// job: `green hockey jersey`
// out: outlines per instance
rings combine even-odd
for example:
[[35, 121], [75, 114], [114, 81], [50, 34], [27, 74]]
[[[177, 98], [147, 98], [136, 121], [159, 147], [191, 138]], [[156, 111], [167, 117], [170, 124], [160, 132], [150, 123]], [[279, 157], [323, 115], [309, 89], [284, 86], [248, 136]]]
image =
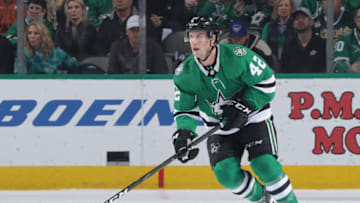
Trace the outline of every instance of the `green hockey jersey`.
[[354, 28], [351, 32], [345, 33], [339, 37], [336, 43], [336, 45], [334, 55], [335, 68], [335, 72], [346, 72], [349, 66], [355, 62], [360, 60], [360, 40], [357, 34], [356, 28]]
[[[342, 35], [343, 33], [351, 31], [351, 28], [354, 26], [353, 19], [348, 11], [347, 12], [343, 6], [340, 13], [338, 17], [334, 19], [333, 28], [334, 26], [334, 47], [335, 45], [335, 41], [337, 40], [338, 36]], [[314, 29], [313, 31], [322, 38], [325, 39], [327, 38], [327, 21], [326, 14], [322, 11], [320, 15], [316, 18], [314, 20]]]
[[[275, 78], [271, 69], [262, 58], [248, 48], [239, 45], [231, 44], [221, 44], [217, 46], [217, 53], [215, 65], [210, 69], [201, 65], [197, 58], [191, 55], [181, 64], [176, 68], [173, 80], [175, 85], [174, 114], [178, 129], [188, 129], [194, 132], [198, 123], [197, 118], [201, 118], [206, 125], [210, 126], [221, 121], [221, 117], [222, 111], [220, 107], [236, 94], [242, 94], [242, 99], [252, 104], [255, 110], [249, 117], [248, 123], [255, 123], [265, 120], [271, 116], [270, 102], [273, 98], [275, 94]], [[229, 131], [233, 132], [239, 129], [232, 129]]]

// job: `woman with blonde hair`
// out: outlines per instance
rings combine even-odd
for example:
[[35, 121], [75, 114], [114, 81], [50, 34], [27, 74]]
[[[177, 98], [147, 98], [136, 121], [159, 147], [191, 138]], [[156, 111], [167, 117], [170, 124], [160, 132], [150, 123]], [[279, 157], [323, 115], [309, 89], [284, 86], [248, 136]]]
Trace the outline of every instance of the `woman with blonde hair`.
[[[296, 33], [293, 25], [293, 21], [292, 14], [296, 11], [296, 6], [293, 0], [276, 0], [274, 4], [273, 10], [271, 15], [272, 21], [268, 22], [265, 26], [262, 33], [262, 40], [268, 43], [268, 44], [272, 50], [273, 54], [277, 57], [275, 59], [278, 63], [281, 59], [283, 44], [284, 46], [285, 41], [288, 41], [296, 37]], [[277, 70], [281, 69], [280, 68], [279, 62], [276, 68], [275, 69]]]
[[[25, 73], [30, 74], [52, 74], [60, 72], [64, 69], [67, 70], [72, 71], [76, 70], [80, 68], [80, 64], [70, 56], [63, 50], [59, 48], [55, 48], [48, 29], [44, 24], [38, 21], [33, 21], [26, 27], [24, 39], [25, 39], [25, 47], [24, 66]], [[15, 63], [14, 72], [18, 74], [18, 58]]]
[[66, 22], [66, 26], [59, 26], [56, 32], [56, 41], [55, 39], [56, 46], [60, 47], [66, 51], [73, 57], [80, 61], [90, 56], [95, 56], [96, 54], [95, 46], [96, 38], [96, 28], [92, 24], [88, 23], [87, 18], [87, 13], [86, 6], [83, 0], [66, 0], [64, 7], [65, 7]]

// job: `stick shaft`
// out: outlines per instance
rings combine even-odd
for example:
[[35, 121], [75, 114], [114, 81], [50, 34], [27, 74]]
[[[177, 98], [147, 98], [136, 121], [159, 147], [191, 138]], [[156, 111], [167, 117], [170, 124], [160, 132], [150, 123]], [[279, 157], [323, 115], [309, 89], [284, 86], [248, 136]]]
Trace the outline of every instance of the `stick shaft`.
[[[135, 187], [140, 184], [153, 175], [163, 168], [168, 165], [173, 161], [177, 159], [179, 155], [180, 154], [176, 153], [164, 161], [160, 164], [144, 175], [129, 185], [125, 188], [108, 199], [103, 203], [111, 203], [115, 201], [124, 195]], [[207, 138], [220, 128], [220, 127], [221, 126], [217, 125], [196, 139], [191, 143], [190, 143], [188, 147], [196, 146], [197, 145]]]

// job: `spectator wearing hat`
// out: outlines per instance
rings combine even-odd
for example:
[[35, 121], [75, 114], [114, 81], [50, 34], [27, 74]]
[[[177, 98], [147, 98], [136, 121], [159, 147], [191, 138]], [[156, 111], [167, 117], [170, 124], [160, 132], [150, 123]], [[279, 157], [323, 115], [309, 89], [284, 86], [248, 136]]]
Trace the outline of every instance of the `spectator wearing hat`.
[[300, 7], [294, 14], [295, 17], [293, 26], [296, 32], [296, 37], [293, 39], [285, 43], [282, 57], [281, 62], [281, 66], [280, 73], [307, 73], [326, 72], [326, 46], [325, 41], [318, 36], [313, 33], [312, 27], [314, 23], [310, 12], [308, 8]]
[[274, 62], [276, 59], [272, 54], [271, 48], [270, 48], [266, 42], [261, 39], [258, 35], [248, 32], [248, 23], [244, 21], [234, 21], [230, 26], [229, 31], [228, 42], [232, 44], [238, 44], [247, 47], [252, 50], [264, 59], [269, 65], [273, 70], [275, 72], [276, 72]]
[[[108, 71], [109, 74], [135, 74], [139, 73], [139, 15], [133, 15], [127, 20], [126, 27], [126, 37], [113, 43], [110, 52]], [[146, 40], [146, 49], [147, 47], [146, 56], [147, 65], [146, 68], [146, 73], [159, 74], [166, 74], [169, 72], [166, 64], [164, 54], [160, 45], [150, 38]]]

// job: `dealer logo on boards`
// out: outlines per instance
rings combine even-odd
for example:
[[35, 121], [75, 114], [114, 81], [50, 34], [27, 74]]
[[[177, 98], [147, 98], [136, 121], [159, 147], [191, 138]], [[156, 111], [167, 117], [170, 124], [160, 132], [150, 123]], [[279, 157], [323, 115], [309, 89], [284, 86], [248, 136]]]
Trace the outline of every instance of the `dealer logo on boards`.
[[[316, 120], [320, 119], [332, 121], [336, 119], [340, 119], [348, 121], [354, 119], [360, 119], [360, 109], [355, 109], [353, 112], [352, 105], [354, 94], [353, 92], [343, 92], [340, 98], [337, 100], [333, 92], [328, 91], [320, 93], [323, 99], [322, 103], [323, 109], [313, 108], [314, 103], [314, 96], [308, 92], [291, 92], [287, 95], [291, 98], [291, 111], [288, 118], [295, 120], [300, 120], [304, 119], [304, 111], [310, 111], [310, 115], [312, 119]], [[335, 154], [344, 154], [347, 148], [350, 153], [356, 154], [360, 154], [360, 127], [356, 126], [350, 129], [345, 134], [346, 128], [342, 126], [335, 126], [327, 131], [324, 126], [315, 126], [312, 130], [315, 134], [315, 141], [312, 153], [317, 155], [322, 154], [325, 152]]]

